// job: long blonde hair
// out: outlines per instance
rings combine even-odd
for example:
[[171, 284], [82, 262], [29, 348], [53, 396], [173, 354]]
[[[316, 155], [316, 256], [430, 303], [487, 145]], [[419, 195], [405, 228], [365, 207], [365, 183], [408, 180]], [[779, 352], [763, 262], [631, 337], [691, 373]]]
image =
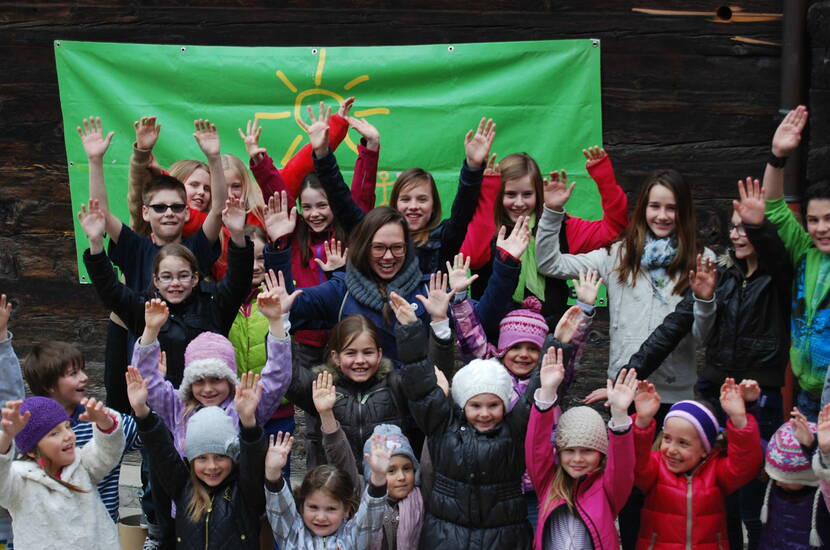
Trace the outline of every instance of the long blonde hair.
[[204, 486], [200, 479], [196, 476], [194, 464], [191, 461], [190, 468], [191, 484], [192, 488], [190, 500], [187, 507], [187, 513], [190, 520], [194, 522], [199, 522], [212, 506], [212, 499], [210, 494]]
[[246, 166], [239, 158], [234, 155], [225, 153], [221, 155], [222, 167], [225, 171], [231, 170], [236, 172], [242, 180], [243, 186], [242, 200], [245, 204], [246, 211], [262, 212], [265, 206], [265, 202], [260, 189], [258, 185], [251, 176]]

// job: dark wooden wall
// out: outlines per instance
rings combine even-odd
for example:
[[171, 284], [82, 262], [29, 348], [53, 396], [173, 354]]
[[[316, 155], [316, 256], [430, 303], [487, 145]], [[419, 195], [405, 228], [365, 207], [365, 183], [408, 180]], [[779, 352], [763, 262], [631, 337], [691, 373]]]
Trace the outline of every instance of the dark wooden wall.
[[[731, 11], [719, 11], [727, 21], [714, 16], [724, 2], [696, 0], [591, 1], [585, 0], [442, 2], [343, 0], [313, 3], [295, 0], [277, 4], [262, 0], [155, 0], [150, 2], [81, 0], [76, 2], [4, 3], [0, 8], [0, 118], [0, 289], [19, 303], [12, 325], [21, 352], [35, 339], [53, 338], [76, 341], [94, 361], [101, 361], [106, 313], [89, 287], [78, 284], [71, 232], [68, 182], [52, 43], [54, 39], [251, 46], [408, 44], [583, 38], [601, 38], [604, 141], [614, 160], [620, 182], [629, 193], [635, 191], [645, 172], [657, 167], [675, 167], [691, 180], [701, 206], [722, 204], [734, 194], [737, 177], [761, 173], [778, 106], [781, 22], [774, 17], [761, 19], [745, 13], [781, 13], [781, 0], [731, 1]], [[600, 322], [594, 359], [602, 365], [605, 349]], [[644, 13], [635, 9], [701, 11], [698, 15]]]

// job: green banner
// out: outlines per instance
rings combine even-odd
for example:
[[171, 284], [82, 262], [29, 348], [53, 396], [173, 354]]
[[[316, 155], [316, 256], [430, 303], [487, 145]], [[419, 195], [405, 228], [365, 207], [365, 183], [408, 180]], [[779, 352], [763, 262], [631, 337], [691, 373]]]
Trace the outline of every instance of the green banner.
[[[514, 152], [528, 152], [538, 161], [543, 172], [564, 168], [578, 183], [567, 209], [575, 215], [594, 219], [602, 216], [597, 190], [585, 171], [581, 148], [601, 144], [600, 48], [598, 40], [578, 40], [407, 46], [345, 47], [231, 47], [133, 44], [55, 41], [55, 48], [73, 211], [88, 199], [87, 162], [76, 128], [85, 116], [101, 116], [105, 130], [117, 132], [105, 159], [105, 178], [113, 212], [128, 223], [126, 200], [127, 173], [134, 137], [133, 122], [143, 115], [155, 115], [163, 126], [154, 154], [163, 168], [184, 158], [204, 159], [192, 135], [194, 119], [208, 118], [219, 127], [223, 152], [235, 154], [247, 162], [244, 146], [236, 131], [249, 119], [258, 118], [263, 128], [261, 142], [279, 167], [308, 140], [296, 120], [307, 115], [306, 107], [325, 100], [333, 106], [352, 94], [357, 98], [351, 114], [368, 119], [382, 135], [376, 204], [385, 204], [397, 173], [417, 165], [431, 172], [438, 183], [447, 216], [464, 155], [463, 136], [485, 115], [499, 124], [493, 150], [499, 158]], [[356, 157], [357, 134], [352, 130], [336, 154], [348, 182]], [[88, 282], [80, 254], [89, 245], [74, 216], [80, 281]]]

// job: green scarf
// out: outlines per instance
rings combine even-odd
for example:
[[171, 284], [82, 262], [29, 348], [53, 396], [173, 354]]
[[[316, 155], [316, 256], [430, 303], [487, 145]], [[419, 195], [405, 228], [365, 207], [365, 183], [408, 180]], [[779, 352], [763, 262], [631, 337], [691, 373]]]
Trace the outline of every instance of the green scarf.
[[528, 225], [531, 235], [530, 241], [528, 246], [521, 258], [521, 266], [518, 284], [512, 296], [514, 301], [520, 303], [525, 299], [525, 289], [529, 290], [532, 294], [544, 302], [545, 296], [545, 277], [538, 272], [535, 248], [535, 231], [536, 217], [534, 213], [530, 218]]

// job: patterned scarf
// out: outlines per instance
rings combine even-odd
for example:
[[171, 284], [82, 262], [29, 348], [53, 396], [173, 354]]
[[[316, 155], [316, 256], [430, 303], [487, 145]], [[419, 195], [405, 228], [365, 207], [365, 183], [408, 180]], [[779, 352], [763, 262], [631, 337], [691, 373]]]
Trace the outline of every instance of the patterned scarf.
[[545, 296], [545, 278], [538, 271], [535, 250], [535, 235], [534, 230], [536, 222], [536, 215], [533, 213], [528, 222], [528, 229], [531, 233], [530, 241], [526, 250], [520, 259], [521, 265], [518, 283], [512, 297], [515, 302], [521, 303], [525, 297], [525, 289], [529, 290], [532, 294], [544, 302]]
[[641, 261], [641, 266], [649, 270], [653, 286], [657, 289], [661, 289], [667, 285], [670, 281], [666, 268], [670, 265], [677, 253], [677, 240], [675, 236], [657, 238], [649, 231], [647, 234], [643, 254]]
[[367, 277], [356, 269], [351, 264], [347, 264], [346, 275], [346, 284], [349, 291], [356, 301], [362, 305], [377, 312], [382, 312], [388, 301], [388, 296], [392, 291], [405, 298], [415, 291], [422, 279], [422, 275], [415, 256], [408, 256], [403, 267], [392, 280], [387, 283], [384, 290], [376, 281]]

